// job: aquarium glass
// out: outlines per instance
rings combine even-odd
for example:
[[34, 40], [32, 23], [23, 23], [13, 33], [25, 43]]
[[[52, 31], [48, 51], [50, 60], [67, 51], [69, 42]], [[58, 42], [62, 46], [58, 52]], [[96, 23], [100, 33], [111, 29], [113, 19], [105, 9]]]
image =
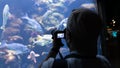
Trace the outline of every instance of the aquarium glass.
[[[90, 9], [96, 12], [97, 12], [97, 10], [96, 1], [92, 0], [0, 0], [0, 68], [38, 68], [38, 66], [47, 55], [52, 46], [52, 38], [51, 31], [55, 29], [62, 31], [65, 29], [67, 20], [70, 15], [70, 12], [71, 14], [72, 10], [77, 9], [82, 7]], [[69, 49], [68, 49], [64, 39], [62, 39], [62, 41], [64, 44], [64, 46], [60, 49], [60, 53], [64, 56], [69, 53]], [[58, 54], [57, 58], [60, 58]]]

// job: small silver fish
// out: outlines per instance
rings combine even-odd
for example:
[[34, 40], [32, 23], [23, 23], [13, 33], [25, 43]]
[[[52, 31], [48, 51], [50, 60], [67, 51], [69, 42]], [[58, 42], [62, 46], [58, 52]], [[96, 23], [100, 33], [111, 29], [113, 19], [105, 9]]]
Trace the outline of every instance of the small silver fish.
[[10, 9], [8, 4], [7, 3], [4, 7], [3, 12], [3, 22], [1, 28], [2, 29], [4, 30], [7, 23], [8, 18], [11, 14], [9, 11]]

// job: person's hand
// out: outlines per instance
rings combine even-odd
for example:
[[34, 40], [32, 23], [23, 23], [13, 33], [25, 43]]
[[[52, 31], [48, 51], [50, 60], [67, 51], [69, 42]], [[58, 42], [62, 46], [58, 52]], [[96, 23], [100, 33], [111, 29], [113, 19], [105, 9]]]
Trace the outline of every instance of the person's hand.
[[53, 43], [53, 47], [54, 47], [58, 48], [63, 46], [63, 43], [62, 43], [60, 38], [57, 38], [57, 33], [60, 31], [56, 30], [54, 30], [50, 33], [52, 34]]

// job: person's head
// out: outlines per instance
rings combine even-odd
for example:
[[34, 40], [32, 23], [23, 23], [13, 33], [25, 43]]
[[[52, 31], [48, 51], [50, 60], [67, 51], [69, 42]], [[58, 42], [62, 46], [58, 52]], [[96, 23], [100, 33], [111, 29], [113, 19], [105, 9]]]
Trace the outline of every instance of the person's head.
[[68, 48], [69, 47], [71, 51], [78, 51], [80, 54], [89, 56], [92, 55], [96, 55], [97, 53], [97, 40], [99, 35], [101, 31], [102, 25], [102, 21], [99, 15], [93, 11], [92, 11], [88, 9], [83, 9], [84, 8], [80, 9], [77, 9], [73, 11], [68, 19], [66, 30], [66, 40], [68, 44]]

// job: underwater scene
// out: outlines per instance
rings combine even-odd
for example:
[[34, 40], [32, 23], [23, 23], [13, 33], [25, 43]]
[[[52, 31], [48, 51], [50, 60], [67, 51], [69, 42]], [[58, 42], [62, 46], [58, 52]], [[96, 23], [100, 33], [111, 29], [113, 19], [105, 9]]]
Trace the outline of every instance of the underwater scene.
[[[39, 64], [44, 60], [52, 46], [52, 38], [51, 31], [55, 29], [62, 31], [66, 28], [67, 19], [72, 11], [72, 10], [83, 7], [93, 10], [97, 11], [96, 7], [96, 1], [92, 0], [0, 0], [0, 68], [38, 68]], [[64, 45], [60, 50], [60, 51], [62, 54], [64, 56], [69, 53], [69, 49], [68, 49], [64, 39], [61, 41], [65, 44]], [[56, 57], [59, 58], [59, 55]]]

